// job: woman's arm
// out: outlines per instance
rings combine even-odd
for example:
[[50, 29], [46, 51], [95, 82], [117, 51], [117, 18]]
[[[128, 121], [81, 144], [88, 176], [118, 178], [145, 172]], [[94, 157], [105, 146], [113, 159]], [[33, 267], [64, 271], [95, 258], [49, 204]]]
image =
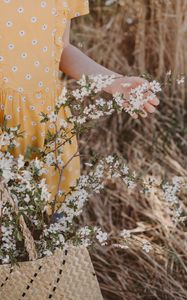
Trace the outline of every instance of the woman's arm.
[[[107, 75], [116, 75], [116, 77], [123, 77], [123, 75], [117, 73], [110, 70], [99, 64], [92, 59], [90, 58], [86, 55], [80, 50], [74, 46], [70, 44], [70, 22], [72, 22], [68, 20], [67, 26], [65, 32], [63, 36], [64, 48], [61, 57], [59, 68], [62, 72], [77, 80], [81, 78], [83, 74], [89, 75], [93, 74], [94, 75], [100, 74]], [[106, 91], [110, 92], [110, 88], [108, 86], [108, 90], [106, 87]]]
[[123, 77], [123, 75], [121, 75], [110, 70], [99, 64], [90, 58], [80, 50], [74, 46], [70, 44], [63, 50], [60, 66], [61, 71], [62, 71], [73, 78], [78, 80], [84, 74], [89, 75], [93, 74], [94, 75], [100, 74], [107, 75], [111, 75], [115, 74], [117, 78], [118, 77]]
[[[96, 75], [100, 74], [107, 75], [114, 75], [119, 78], [115, 80], [112, 84], [104, 89], [107, 92], [111, 94], [117, 92], [123, 93], [127, 98], [129, 92], [131, 88], [134, 88], [148, 81], [140, 77], [132, 77], [124, 76], [118, 73], [112, 71], [99, 64], [90, 58], [86, 55], [80, 50], [74, 46], [70, 44], [70, 30], [71, 22], [69, 19], [63, 37], [64, 46], [60, 61], [59, 68], [62, 72], [77, 80], [81, 78], [83, 74], [88, 75]], [[144, 105], [144, 114], [141, 114], [142, 117], [146, 117], [148, 112], [153, 113], [155, 110], [155, 106], [159, 105], [159, 101], [157, 97], [155, 97]], [[124, 87], [123, 84], [127, 84], [125, 83], [130, 84], [130, 87]], [[137, 114], [134, 114], [135, 118], [138, 118]]]

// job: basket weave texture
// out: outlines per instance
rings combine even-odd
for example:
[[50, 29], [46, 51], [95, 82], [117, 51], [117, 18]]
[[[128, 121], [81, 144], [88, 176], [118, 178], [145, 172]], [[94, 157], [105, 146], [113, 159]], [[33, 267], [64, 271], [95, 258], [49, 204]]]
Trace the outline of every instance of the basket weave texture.
[[60, 300], [103, 300], [97, 279], [87, 248], [83, 246], [70, 246], [67, 251], [63, 251], [57, 248], [52, 256], [47, 256], [33, 261], [19, 262], [19, 266], [11, 266], [10, 264], [0, 265], [0, 300], [45, 300], [49, 299]]

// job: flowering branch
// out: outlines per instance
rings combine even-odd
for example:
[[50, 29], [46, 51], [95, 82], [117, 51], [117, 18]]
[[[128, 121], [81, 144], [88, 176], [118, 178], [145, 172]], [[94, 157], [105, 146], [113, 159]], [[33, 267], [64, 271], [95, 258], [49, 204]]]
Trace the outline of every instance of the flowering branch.
[[[15, 158], [11, 153], [12, 149], [18, 146], [17, 137], [24, 137], [19, 126], [8, 128], [5, 115], [4, 123], [1, 127], [0, 148], [0, 180], [1, 186], [6, 186], [8, 191], [17, 207], [17, 213], [6, 197], [6, 188], [1, 188], [0, 217], [1, 226], [0, 241], [1, 245], [0, 256], [1, 263], [15, 262], [21, 260], [51, 255], [57, 247], [64, 249], [69, 243], [89, 245], [98, 240], [104, 246], [107, 242], [108, 235], [99, 228], [86, 225], [80, 229], [73, 221], [82, 213], [84, 206], [93, 193], [100, 193], [104, 188], [107, 180], [120, 180], [130, 189], [137, 188], [146, 194], [153, 187], [163, 189], [163, 196], [173, 212], [177, 206], [177, 213], [173, 219], [181, 221], [182, 208], [180, 199], [176, 197], [179, 190], [179, 179], [173, 181], [175, 187], [155, 183], [151, 179], [147, 182], [133, 171], [130, 171], [124, 161], [115, 156], [110, 155], [101, 159], [96, 159], [88, 163], [90, 170], [86, 175], [81, 175], [75, 186], [70, 187], [70, 191], [66, 193], [61, 193], [60, 185], [64, 171], [73, 158], [79, 155], [78, 149], [65, 163], [62, 159], [63, 147], [70, 142], [75, 135], [85, 131], [102, 117], [110, 115], [115, 112], [120, 113], [124, 111], [131, 115], [134, 111], [141, 109], [141, 105], [147, 101], [144, 94], [147, 89], [147, 85], [131, 90], [128, 106], [124, 106], [125, 99], [123, 94], [115, 93], [110, 101], [101, 97], [95, 100], [95, 96], [105, 87], [113, 82], [114, 76], [83, 76], [78, 82], [79, 88], [71, 92], [64, 88], [55, 105], [55, 110], [48, 115], [41, 111], [41, 122], [53, 124], [54, 132], [48, 130], [43, 151], [32, 146], [25, 154]], [[59, 180], [57, 184], [57, 192], [52, 200], [43, 176], [48, 166], [53, 166], [59, 171]], [[58, 117], [60, 109], [64, 109], [69, 107], [74, 113], [65, 120]], [[160, 92], [160, 85], [154, 80], [150, 85], [152, 93]], [[52, 210], [51, 218], [46, 218], [46, 212], [49, 205]], [[33, 239], [32, 248], [28, 244], [31, 232]], [[59, 219], [53, 223], [55, 213], [60, 213]], [[147, 242], [144, 246], [146, 252], [150, 247]], [[31, 159], [32, 152], [37, 153], [37, 157]], [[21, 217], [21, 222], [18, 222], [17, 214]], [[87, 105], [87, 100], [95, 102]], [[61, 196], [65, 197], [62, 202]], [[35, 247], [35, 251], [30, 253]], [[184, 188], [183, 183], [180, 186]]]

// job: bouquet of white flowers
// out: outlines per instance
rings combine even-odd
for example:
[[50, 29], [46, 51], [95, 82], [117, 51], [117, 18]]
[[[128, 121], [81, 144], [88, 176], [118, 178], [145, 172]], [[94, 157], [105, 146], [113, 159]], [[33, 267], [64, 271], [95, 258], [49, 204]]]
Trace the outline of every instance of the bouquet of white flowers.
[[[85, 204], [93, 193], [100, 193], [107, 181], [119, 178], [131, 189], [138, 185], [143, 186], [143, 190], [147, 192], [154, 181], [142, 182], [135, 172], [131, 172], [125, 162], [114, 155], [110, 155], [104, 158], [98, 158], [94, 157], [86, 164], [89, 169], [86, 175], [81, 175], [77, 182], [76, 186], [71, 187], [70, 191], [64, 195], [59, 189], [51, 202], [47, 184], [43, 177], [46, 165], [59, 169], [60, 181], [67, 164], [62, 163], [61, 156], [64, 143], [70, 142], [69, 133], [73, 136], [86, 130], [96, 122], [101, 117], [117, 112], [125, 111], [131, 114], [138, 111], [145, 100], [143, 94], [148, 87], [144, 85], [133, 90], [128, 105], [124, 105], [124, 96], [118, 93], [114, 94], [112, 100], [106, 100], [101, 97], [95, 101], [95, 95], [114, 80], [114, 76], [99, 76], [83, 76], [78, 82], [79, 88], [71, 92], [64, 88], [55, 105], [55, 110], [49, 114], [41, 113], [41, 122], [49, 122], [54, 124], [55, 132], [48, 131], [45, 141], [45, 149], [28, 148], [25, 154], [15, 158], [12, 154], [12, 149], [18, 146], [18, 138], [23, 138], [19, 123], [15, 128], [7, 128], [6, 116], [1, 127], [0, 148], [0, 239], [1, 289], [0, 294], [2, 300], [21, 299], [32, 299], [44, 299], [48, 294], [48, 298], [54, 298], [54, 291], [56, 299], [84, 299], [102, 299], [97, 281], [94, 276], [94, 271], [86, 247], [98, 242], [102, 245], [107, 244], [108, 234], [100, 228], [86, 224], [82, 228], [77, 221], [77, 217], [81, 214]], [[61, 106], [69, 106], [74, 113], [66, 120], [62, 118], [59, 129], [55, 126]], [[79, 296], [76, 298], [76, 291], [70, 283], [74, 284], [81, 280], [84, 291], [79, 291]], [[151, 85], [152, 94], [160, 91], [160, 85], [154, 80]], [[175, 201], [170, 201], [174, 205], [181, 210], [175, 196]], [[168, 198], [169, 185], [163, 185]], [[127, 242], [127, 235], [120, 234], [120, 238]], [[63, 276], [63, 287], [58, 285], [61, 276]], [[93, 102], [87, 106], [86, 98]], [[125, 247], [119, 243], [115, 243], [114, 246]], [[60, 265], [66, 266], [64, 273]], [[17, 281], [20, 289], [16, 290]], [[20, 279], [21, 272], [25, 278]], [[47, 214], [50, 207], [51, 215]], [[147, 252], [148, 247], [143, 246]], [[81, 272], [86, 275], [80, 276]], [[86, 286], [92, 287], [87, 290]], [[40, 279], [36, 280], [37, 275]], [[71, 274], [71, 278], [67, 274]]]

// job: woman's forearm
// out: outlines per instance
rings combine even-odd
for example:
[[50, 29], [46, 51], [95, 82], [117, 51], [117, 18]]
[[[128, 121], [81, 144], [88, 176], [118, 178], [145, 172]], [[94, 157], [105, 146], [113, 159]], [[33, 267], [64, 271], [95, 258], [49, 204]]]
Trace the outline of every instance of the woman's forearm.
[[[122, 77], [122, 75], [118, 73], [112, 71], [99, 64], [90, 58], [80, 50], [74, 46], [70, 44], [63, 50], [62, 54], [61, 59], [59, 66], [59, 69], [64, 73], [77, 80], [81, 78], [83, 74], [88, 75], [96, 75], [100, 74], [105, 75], [116, 75], [116, 77]], [[106, 87], [105, 91], [110, 92], [110, 87]]]
[[[86, 55], [73, 45], [69, 44], [64, 48], [61, 56], [61, 60], [59, 65], [59, 69], [66, 74], [77, 80], [81, 78], [83, 74], [88, 75], [96, 75], [100, 74], [105, 75], [114, 75], [119, 78], [113, 81], [114, 82], [105, 88], [103, 90], [109, 93], [113, 94], [117, 92], [122, 93], [127, 101], [129, 98], [129, 93], [132, 88], [136, 88], [141, 85], [148, 84], [148, 81], [143, 78], [139, 77], [131, 76], [124, 76], [118, 73], [112, 71], [97, 63]], [[142, 113], [139, 114], [143, 117], [147, 117], [147, 112], [153, 113], [155, 110], [155, 106], [159, 105], [159, 99], [154, 95], [148, 102], [144, 104], [143, 108], [141, 108]], [[138, 114], [136, 113], [131, 114], [134, 118], [138, 118]], [[151, 90], [147, 92], [147, 96], [152, 94]]]

